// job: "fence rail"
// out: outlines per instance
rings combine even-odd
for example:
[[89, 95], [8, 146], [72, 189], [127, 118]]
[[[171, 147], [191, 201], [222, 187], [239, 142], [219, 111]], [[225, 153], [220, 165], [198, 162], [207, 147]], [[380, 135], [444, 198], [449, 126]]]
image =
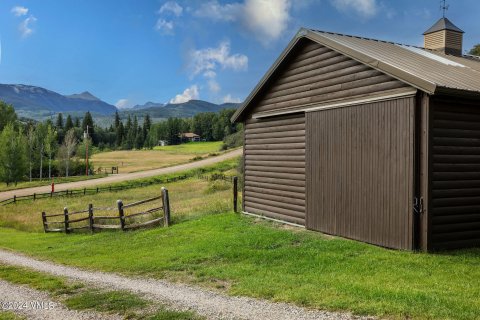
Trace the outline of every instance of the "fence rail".
[[[170, 210], [168, 190], [162, 187], [160, 196], [155, 197], [139, 201], [124, 205], [122, 200], [117, 200], [117, 208], [109, 207], [94, 207], [93, 204], [89, 204], [88, 209], [73, 212], [69, 212], [67, 207], [64, 208], [63, 214], [51, 214], [47, 215], [44, 211], [41, 215], [45, 233], [50, 232], [64, 232], [67, 234], [75, 230], [88, 229], [93, 233], [95, 230], [108, 229], [116, 229], [127, 230], [150, 226], [158, 224], [163, 221], [165, 226], [170, 226]], [[161, 206], [130, 214], [125, 214], [125, 209], [132, 208], [149, 203], [153, 202], [161, 199]], [[119, 213], [115, 216], [95, 215], [95, 211], [116, 211]], [[135, 218], [152, 214], [152, 219], [145, 221], [135, 221]], [[61, 220], [48, 221], [48, 218], [60, 217], [61, 215], [65, 218]], [[88, 214], [87, 216], [71, 219], [71, 216], [81, 215], [79, 214]], [[162, 212], [162, 216], [153, 216], [156, 212]], [[88, 222], [87, 224], [79, 225], [70, 225], [82, 222]], [[111, 220], [118, 220], [119, 224], [112, 224]]]
[[135, 183], [124, 185], [110, 186], [90, 188], [76, 189], [58, 191], [54, 192], [42, 193], [34, 193], [30, 195], [18, 196], [15, 195], [11, 198], [5, 199], [0, 201], [0, 205], [4, 206], [22, 201], [33, 200], [56, 197], [61, 196], [84, 195], [89, 195], [96, 194], [102, 192], [106, 192], [126, 190], [134, 188], [142, 187], [160, 183], [165, 183], [174, 182], [188, 178], [188, 175], [179, 175], [181, 176], [171, 177], [154, 181]]

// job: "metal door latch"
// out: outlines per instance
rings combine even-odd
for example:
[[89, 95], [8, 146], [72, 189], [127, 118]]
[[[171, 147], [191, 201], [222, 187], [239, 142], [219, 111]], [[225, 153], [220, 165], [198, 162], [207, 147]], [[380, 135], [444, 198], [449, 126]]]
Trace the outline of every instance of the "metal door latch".
[[417, 198], [419, 197], [415, 197], [414, 199], [413, 210], [414, 208], [414, 213], [418, 215], [423, 213], [424, 211], [424, 204], [423, 197]]

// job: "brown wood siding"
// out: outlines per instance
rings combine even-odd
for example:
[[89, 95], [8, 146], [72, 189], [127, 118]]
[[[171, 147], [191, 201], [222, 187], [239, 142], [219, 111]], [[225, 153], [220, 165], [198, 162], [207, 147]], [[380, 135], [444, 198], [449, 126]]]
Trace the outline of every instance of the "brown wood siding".
[[305, 116], [302, 114], [294, 116], [277, 118], [266, 120], [247, 120], [245, 126], [245, 147], [244, 151], [245, 167], [244, 211], [294, 223], [304, 225], [305, 217]]
[[388, 247], [402, 249], [413, 249], [413, 214], [412, 210], [413, 194], [414, 120], [415, 98], [404, 98], [395, 100], [307, 113], [306, 118], [307, 141], [306, 148], [307, 228]]
[[294, 108], [312, 104], [333, 101], [376, 93], [408, 86], [402, 82], [384, 74], [379, 71], [307, 39], [303, 39], [289, 55], [277, 71], [271, 78], [265, 88], [253, 102], [252, 113], [279, 110], [287, 108]]
[[431, 188], [432, 202], [430, 206], [431, 222], [431, 236], [429, 245], [430, 249], [445, 249], [475, 246], [480, 246], [480, 102], [457, 99], [434, 98], [432, 102], [433, 107], [432, 148], [432, 177]]

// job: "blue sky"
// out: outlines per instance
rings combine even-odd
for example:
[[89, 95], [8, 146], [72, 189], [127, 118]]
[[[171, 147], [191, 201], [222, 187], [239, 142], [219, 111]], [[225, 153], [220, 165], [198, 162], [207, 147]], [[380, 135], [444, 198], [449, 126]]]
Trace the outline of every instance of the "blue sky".
[[[147, 102], [180, 102], [193, 98], [216, 102], [238, 102], [245, 98], [298, 30], [301, 26], [317, 29], [376, 38], [409, 44], [422, 45], [422, 33], [441, 17], [440, 1], [436, 0], [245, 0], [231, 1], [83, 0], [0, 0], [0, 34], [1, 44], [0, 83], [20, 83], [40, 86], [65, 94], [89, 91], [103, 100], [123, 108]], [[480, 40], [480, 0], [458, 0], [451, 2], [446, 16], [465, 32], [464, 49], [469, 49]]]

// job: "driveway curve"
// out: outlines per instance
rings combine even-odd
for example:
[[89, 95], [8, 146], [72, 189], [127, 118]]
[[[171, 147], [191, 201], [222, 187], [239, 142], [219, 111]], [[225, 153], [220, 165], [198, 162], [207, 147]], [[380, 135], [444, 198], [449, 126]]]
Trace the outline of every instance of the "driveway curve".
[[[174, 166], [137, 172], [123, 174], [113, 175], [103, 178], [72, 182], [59, 184], [55, 184], [55, 191], [61, 191], [74, 189], [78, 189], [126, 181], [173, 173], [202, 167], [210, 165], [240, 156], [242, 155], [243, 151], [242, 149], [236, 149], [236, 150], [202, 160]], [[48, 185], [46, 186], [36, 187], [21, 189], [11, 190], [0, 193], [0, 200], [11, 198], [15, 195], [18, 196], [30, 195], [36, 193], [49, 193], [52, 187]]]

